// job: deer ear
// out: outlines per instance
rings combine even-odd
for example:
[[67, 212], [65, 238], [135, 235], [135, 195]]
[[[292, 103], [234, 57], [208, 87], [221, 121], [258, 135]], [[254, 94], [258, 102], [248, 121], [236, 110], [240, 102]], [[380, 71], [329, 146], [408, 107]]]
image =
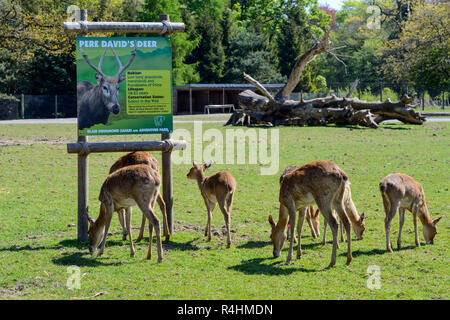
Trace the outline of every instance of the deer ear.
[[435, 219], [431, 222], [434, 224], [435, 225], [440, 221], [442, 217], [440, 217]]
[[94, 223], [95, 222], [91, 216], [90, 218], [90, 214], [89, 216], [88, 211], [86, 211], [86, 217], [90, 225], [92, 226]]
[[126, 75], [120, 75], [119, 78], [118, 83], [120, 83], [126, 80]]
[[271, 226], [274, 227], [275, 227], [275, 224], [273, 220], [272, 215], [269, 215], [268, 220]]
[[204, 168], [207, 169], [210, 167], [211, 167], [212, 162], [210, 161], [204, 164]]
[[366, 217], [364, 212], [363, 212], [360, 217], [360, 220], [363, 221]]
[[318, 217], [320, 212], [318, 208], [315, 213], [315, 217]]

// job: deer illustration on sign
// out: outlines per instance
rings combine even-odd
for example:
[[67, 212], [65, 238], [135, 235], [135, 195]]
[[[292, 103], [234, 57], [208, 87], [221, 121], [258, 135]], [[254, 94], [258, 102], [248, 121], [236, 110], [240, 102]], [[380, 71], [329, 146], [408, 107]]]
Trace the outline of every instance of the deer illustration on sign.
[[121, 111], [118, 98], [119, 88], [119, 84], [126, 79], [126, 75], [121, 75], [130, 65], [133, 61], [136, 55], [136, 45], [134, 45], [134, 49], [128, 62], [123, 66], [118, 56], [112, 47], [109, 47], [113, 53], [119, 66], [118, 72], [113, 76], [109, 76], [105, 75], [101, 68], [104, 57], [108, 47], [104, 51], [101, 56], [97, 67], [90, 61], [83, 48], [80, 48], [83, 57], [89, 66], [96, 71], [95, 77], [97, 81], [96, 86], [88, 81], [82, 81], [77, 84], [77, 92], [78, 124], [80, 130], [91, 127], [96, 124], [106, 124], [110, 113], [117, 114]]

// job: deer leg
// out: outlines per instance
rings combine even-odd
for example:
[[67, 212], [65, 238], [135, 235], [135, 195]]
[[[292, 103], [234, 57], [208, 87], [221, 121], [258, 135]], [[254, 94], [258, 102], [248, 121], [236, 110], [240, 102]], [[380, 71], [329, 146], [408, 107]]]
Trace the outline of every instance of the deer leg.
[[338, 247], [338, 222], [335, 216], [331, 207], [331, 196], [326, 197], [324, 194], [322, 198], [315, 199], [320, 211], [323, 215], [325, 220], [329, 225], [332, 232], [333, 240], [332, 254], [330, 263], [327, 268], [330, 268], [334, 266], [336, 262], [336, 254]]
[[130, 257], [135, 257], [135, 251], [133, 243], [132, 236], [131, 220], [132, 216], [131, 207], [128, 207], [126, 210], [126, 227], [127, 227], [130, 244]]
[[170, 231], [168, 225], [166, 210], [166, 205], [160, 193], [158, 191], [158, 195], [156, 201], [157, 201], [163, 216], [163, 221], [164, 231], [165, 241], [168, 242], [169, 242], [170, 238]]
[[418, 232], [418, 227], [417, 223], [418, 217], [418, 210], [417, 206], [413, 205], [413, 220], [414, 228], [415, 238], [415, 242], [416, 246], [420, 247], [420, 242]]
[[227, 231], [227, 248], [230, 248], [231, 244], [230, 227], [230, 214], [225, 208], [226, 200], [223, 198], [219, 198], [218, 201], [219, 207], [224, 217], [224, 219]]
[[404, 222], [405, 209], [403, 208], [399, 208], [399, 232], [397, 242], [397, 248], [400, 249], [401, 249], [401, 235]]
[[[297, 252], [297, 259], [300, 259], [302, 253], [301, 244], [301, 238], [302, 230], [306, 214], [307, 214], [308, 207], [304, 208], [302, 208], [298, 211], [299, 213], [299, 220], [297, 224], [298, 241]], [[311, 230], [314, 230], [312, 227]]]
[[326, 243], [326, 237], [327, 223], [328, 225], [326, 218], [324, 218], [324, 225], [323, 236], [322, 245], [325, 245]]
[[398, 201], [394, 203], [391, 203], [389, 210], [386, 214], [385, 221], [384, 219], [385, 224], [386, 242], [386, 247], [389, 252], [393, 252], [392, 247], [392, 245], [390, 235], [390, 226], [391, 222], [397, 211], [399, 208], [400, 204]]
[[[306, 214], [306, 217], [305, 217], [308, 224], [310, 228], [312, 237], [315, 238], [317, 238], [317, 236], [313, 225], [311, 220], [311, 216], [308, 214]], [[299, 210], [299, 218], [301, 214], [301, 213]]]
[[343, 241], [343, 232], [344, 228], [347, 235], [347, 260], [346, 265], [350, 264], [352, 260], [351, 238], [351, 225], [348, 217], [345, 211], [344, 206], [342, 199], [338, 200], [337, 198], [334, 204], [341, 223], [341, 238]]
[[288, 208], [289, 215], [290, 233], [290, 237], [289, 250], [286, 262], [286, 265], [289, 265], [292, 258], [295, 233], [296, 212], [295, 203], [291, 200], [286, 207]]
[[106, 219], [104, 235], [99, 252], [98, 251], [97, 257], [99, 257], [103, 254], [106, 243], [107, 234], [108, 234], [112, 216], [113, 212], [113, 204], [111, 203], [110, 205], [106, 205], [105, 203], [106, 211]]
[[340, 231], [340, 242], [345, 242], [344, 234], [345, 232], [342, 219], [340, 219], [339, 227]]
[[135, 199], [136, 202], [141, 210], [146, 216], [149, 220], [149, 229], [150, 235], [149, 244], [149, 248], [147, 256], [147, 260], [151, 258], [152, 241], [151, 236], [152, 238], [152, 228], [156, 229], [155, 230], [157, 241], [158, 263], [161, 263], [163, 256], [161, 237], [160, 222], [156, 215], [152, 206], [150, 205], [154, 204], [154, 198], [158, 195], [153, 193], [153, 200], [147, 199]]
[[147, 218], [146, 217], [144, 213], [142, 216], [142, 217], [140, 229], [139, 235], [137, 239], [136, 238], [136, 242], [140, 242], [143, 239], [145, 227]]
[[122, 209], [118, 211], [118, 215], [120, 226], [121, 224], [122, 232], [122, 240], [126, 240], [127, 239], [127, 235], [128, 233], [125, 221], [125, 211], [126, 210]]

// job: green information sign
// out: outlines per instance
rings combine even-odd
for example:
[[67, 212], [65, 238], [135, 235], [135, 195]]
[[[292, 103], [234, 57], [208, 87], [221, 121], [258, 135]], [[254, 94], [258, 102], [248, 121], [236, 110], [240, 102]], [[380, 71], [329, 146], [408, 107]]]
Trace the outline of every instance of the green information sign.
[[136, 134], [153, 133], [169, 133], [173, 131], [172, 103], [172, 64], [171, 41], [170, 37], [138, 37], [134, 38], [116, 37], [112, 38], [92, 37], [77, 37], [76, 41], [77, 67], [77, 99], [79, 136], [94, 135]]

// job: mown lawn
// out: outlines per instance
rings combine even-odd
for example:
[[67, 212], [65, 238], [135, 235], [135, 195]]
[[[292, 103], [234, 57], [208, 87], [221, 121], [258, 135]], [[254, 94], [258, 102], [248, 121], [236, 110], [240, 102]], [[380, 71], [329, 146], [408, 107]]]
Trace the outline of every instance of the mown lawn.
[[[66, 154], [66, 143], [74, 141], [75, 125], [0, 125], [0, 290], [0, 299], [74, 299], [81, 298], [104, 299], [448, 299], [449, 287], [449, 199], [450, 123], [428, 123], [423, 126], [390, 124], [376, 130], [354, 127], [279, 128], [280, 165], [276, 175], [260, 175], [261, 164], [213, 164], [211, 171], [230, 170], [238, 184], [232, 215], [232, 248], [226, 249], [222, 214], [217, 207], [213, 217], [213, 240], [207, 243], [202, 231], [206, 222], [206, 210], [195, 182], [186, 179], [190, 164], [174, 165], [175, 233], [165, 247], [163, 264], [157, 264], [155, 243], [153, 260], [145, 260], [148, 244], [148, 237], [137, 245], [136, 258], [129, 258], [128, 241], [122, 241], [118, 218], [114, 216], [104, 255], [100, 258], [90, 257], [86, 244], [79, 244], [76, 239], [77, 171], [76, 155]], [[286, 244], [280, 258], [273, 259], [267, 217], [270, 213], [278, 220], [278, 178], [285, 166], [303, 164], [318, 159], [329, 159], [338, 164], [350, 177], [353, 199], [360, 213], [364, 211], [368, 217], [365, 239], [353, 242], [353, 262], [349, 267], [345, 266], [346, 245], [340, 245], [336, 267], [325, 271], [331, 256], [331, 233], [327, 232], [329, 243], [322, 247], [320, 239], [313, 239], [305, 222], [302, 259], [285, 266], [287, 250]], [[415, 247], [411, 213], [407, 213], [403, 235], [403, 249], [390, 254], [385, 251], [384, 213], [377, 183], [391, 172], [407, 173], [423, 184], [432, 218], [442, 216], [434, 245], [425, 245], [420, 226], [421, 247]], [[98, 212], [98, 192], [110, 166], [120, 154], [93, 154], [89, 156], [90, 214], [96, 218]], [[367, 268], [373, 265], [379, 266], [381, 273], [381, 289], [370, 290], [367, 286]], [[66, 285], [69, 266], [79, 266], [82, 276], [79, 289], [69, 290]], [[90, 141], [135, 140], [154, 140], [159, 136], [124, 136], [118, 137], [90, 138]], [[203, 130], [214, 128], [225, 134], [226, 129], [219, 123], [203, 123]], [[391, 228], [394, 249], [398, 230], [398, 217]], [[193, 123], [176, 123], [174, 127], [187, 129], [193, 135]], [[138, 227], [141, 217], [140, 209], [134, 208], [134, 228]]]

